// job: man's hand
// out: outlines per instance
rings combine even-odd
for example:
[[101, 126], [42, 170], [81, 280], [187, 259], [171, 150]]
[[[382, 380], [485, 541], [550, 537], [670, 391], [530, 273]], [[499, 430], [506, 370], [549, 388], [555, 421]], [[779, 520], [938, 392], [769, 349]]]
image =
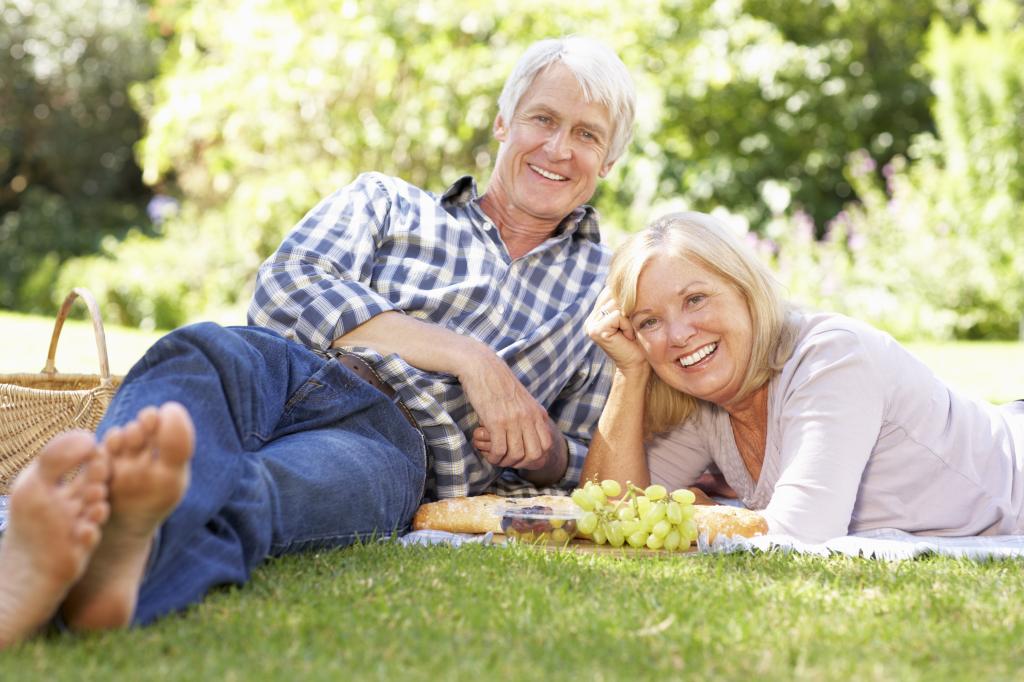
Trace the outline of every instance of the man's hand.
[[[494, 354], [490, 359], [477, 358], [458, 377], [468, 400], [476, 412], [485, 437], [486, 446], [477, 448], [488, 462], [497, 466], [534, 470], [543, 468], [548, 462], [552, 448], [562, 436], [552, 422], [545, 409], [526, 390], [505, 363]], [[474, 433], [474, 445], [477, 439]]]
[[[519, 467], [523, 478], [537, 484], [544, 485], [554, 483], [563, 477], [568, 464], [568, 447], [565, 438], [553, 421], [549, 419], [548, 423], [552, 441], [552, 445], [544, 454], [541, 463], [535, 468]], [[496, 463], [491, 450], [492, 442], [489, 431], [484, 427], [479, 427], [473, 431], [472, 443], [475, 449], [489, 462]]]

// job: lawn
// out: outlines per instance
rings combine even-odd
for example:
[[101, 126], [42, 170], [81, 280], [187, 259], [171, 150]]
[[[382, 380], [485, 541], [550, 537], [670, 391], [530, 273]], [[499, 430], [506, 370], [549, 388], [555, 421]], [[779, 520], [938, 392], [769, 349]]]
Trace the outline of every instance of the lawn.
[[[257, 571], [248, 587], [218, 591], [201, 605], [143, 630], [78, 637], [52, 635], [0, 654], [0, 680], [166, 679], [287, 680], [631, 679], [820, 680], [1024, 679], [1024, 571], [1019, 560], [980, 563], [934, 558], [897, 562], [781, 555], [696, 555], [626, 558], [536, 550], [528, 547], [403, 547], [388, 542], [274, 561]], [[1024, 346], [1013, 344], [950, 344], [915, 348], [941, 374], [971, 393], [996, 400], [1024, 397]], [[35, 369], [43, 365], [50, 324], [38, 318], [0, 314], [0, 371]], [[71, 323], [57, 363], [65, 371], [96, 371], [89, 326]], [[108, 332], [114, 372], [124, 372], [155, 336], [111, 327]]]

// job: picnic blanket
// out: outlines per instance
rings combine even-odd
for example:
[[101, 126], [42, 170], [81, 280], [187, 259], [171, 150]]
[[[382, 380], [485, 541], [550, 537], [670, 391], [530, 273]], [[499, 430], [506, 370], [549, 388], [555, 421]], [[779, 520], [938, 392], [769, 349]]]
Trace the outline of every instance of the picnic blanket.
[[820, 544], [804, 543], [792, 537], [783, 535], [767, 535], [750, 538], [716, 538], [714, 543], [697, 544], [699, 551], [714, 553], [777, 551], [824, 556], [839, 554], [876, 559], [901, 560], [928, 554], [980, 560], [1024, 557], [1024, 536], [1001, 535], [997, 536], [951, 537], [914, 535], [895, 529], [877, 529], [843, 537], [839, 537]]
[[[790, 536], [778, 535], [767, 535], [750, 538], [732, 538], [720, 537], [709, 543], [706, 536], [699, 538], [695, 552], [686, 553], [679, 556], [692, 556], [697, 553], [780, 552], [826, 556], [837, 554], [884, 560], [901, 560], [929, 554], [979, 560], [1024, 557], [1024, 536], [993, 536], [959, 537], [919, 536], [892, 529], [881, 529], [833, 539], [821, 544], [804, 543]], [[492, 533], [480, 535], [449, 533], [432, 529], [410, 532], [398, 540], [405, 545], [421, 545], [444, 544], [457, 546], [468, 543], [490, 545], [496, 541]], [[632, 550], [623, 549], [620, 554], [628, 555]]]
[[[881, 529], [833, 539], [821, 544], [809, 544], [785, 535], [767, 535], [750, 538], [734, 538], [718, 537], [710, 544], [705, 536], [698, 539], [696, 553], [766, 552], [770, 551], [827, 556], [837, 554], [887, 560], [902, 560], [928, 554], [980, 560], [1024, 557], [1024, 536], [993, 536], [959, 537], [919, 536], [894, 529]], [[456, 546], [468, 543], [488, 545], [494, 544], [495, 539], [492, 533], [478, 535], [450, 533], [432, 530], [422, 530], [409, 533], [398, 539], [401, 543], [407, 545], [447, 544]], [[8, 512], [8, 496], [0, 496], [0, 534], [6, 529]], [[693, 556], [693, 551], [682, 556]]]

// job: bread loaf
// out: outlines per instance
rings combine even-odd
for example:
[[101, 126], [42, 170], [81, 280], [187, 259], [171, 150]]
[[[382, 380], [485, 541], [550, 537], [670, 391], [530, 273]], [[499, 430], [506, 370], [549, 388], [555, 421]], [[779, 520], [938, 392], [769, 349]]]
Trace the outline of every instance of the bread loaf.
[[[414, 517], [412, 525], [413, 530], [431, 529], [457, 533], [501, 533], [501, 523], [500, 511], [503, 507], [540, 505], [550, 507], [558, 512], [578, 509], [569, 497], [555, 496], [540, 496], [525, 498], [509, 498], [489, 494], [471, 497], [452, 498], [421, 505]], [[745, 509], [722, 505], [708, 506], [694, 506], [695, 512], [694, 519], [700, 533], [707, 533], [710, 542], [719, 535], [751, 537], [767, 532], [767, 525], [763, 518], [755, 512]]]
[[739, 536], [748, 537], [765, 534], [768, 530], [766, 520], [756, 512], [743, 508], [724, 505], [696, 505], [694, 518], [699, 534], [707, 533], [709, 542], [713, 542], [718, 535], [729, 537]]

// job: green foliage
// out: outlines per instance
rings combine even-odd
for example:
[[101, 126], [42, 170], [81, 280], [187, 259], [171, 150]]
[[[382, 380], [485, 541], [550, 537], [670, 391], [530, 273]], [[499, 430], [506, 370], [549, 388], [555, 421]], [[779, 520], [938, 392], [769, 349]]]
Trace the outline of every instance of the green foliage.
[[801, 218], [777, 218], [768, 232], [776, 241], [778, 271], [796, 298], [868, 320], [903, 338], [1017, 338], [1024, 320], [1024, 179], [1024, 133], [1020, 124], [1024, 117], [1024, 77], [1019, 66], [1024, 60], [1024, 33], [1019, 28], [1021, 7], [1003, 0], [994, 0], [981, 7], [987, 31], [969, 25], [957, 34], [941, 21], [931, 28], [925, 62], [935, 78], [937, 136], [920, 135], [909, 149], [913, 164], [898, 156], [884, 169], [885, 183], [878, 182], [872, 159], [863, 152], [851, 156], [846, 175], [862, 202], [849, 205], [830, 225], [829, 237], [820, 243], [810, 239], [806, 227], [800, 230]]
[[104, 254], [67, 267], [60, 282], [88, 281], [112, 295], [112, 309], [120, 320], [161, 326], [180, 324], [190, 316], [246, 301], [255, 267], [275, 249], [286, 231], [317, 201], [366, 170], [382, 170], [438, 192], [466, 172], [486, 183], [495, 147], [490, 130], [501, 85], [524, 48], [538, 38], [572, 32], [579, 26], [617, 46], [640, 45], [645, 11], [568, 5], [556, 14], [545, 1], [487, 3], [480, 0], [440, 3], [269, 0], [256, 6], [239, 0], [226, 3], [160, 4], [157, 9], [174, 16], [173, 39], [157, 78], [138, 91], [138, 103], [150, 126], [138, 150], [147, 183], [172, 177], [186, 200], [182, 212], [167, 223], [161, 240], [133, 237]]
[[132, 0], [63, 0], [59, 3], [0, 0], [0, 183], [0, 306], [31, 310], [51, 307], [51, 278], [57, 265], [72, 255], [94, 251], [104, 234], [122, 234], [132, 225], [148, 226], [143, 209], [147, 194], [131, 148], [141, 134], [141, 122], [126, 93], [131, 83], [153, 75], [153, 46], [146, 33], [143, 10]]
[[[284, 233], [321, 198], [367, 169], [392, 173], [437, 192], [466, 172], [485, 186], [496, 146], [490, 130], [500, 86], [521, 51], [536, 38], [572, 33], [592, 35], [614, 47], [633, 71], [640, 93], [638, 133], [631, 153], [600, 183], [595, 202], [612, 245], [659, 213], [679, 206], [726, 212], [766, 240], [768, 248], [796, 298], [867, 318], [903, 337], [1014, 336], [1020, 307], [1021, 148], [1018, 5], [939, 0], [881, 0], [870, 4], [834, 0], [664, 0], [627, 6], [610, 0], [581, 4], [564, 1], [243, 0], [197, 4], [191, 0], [155, 0], [149, 29], [169, 38], [157, 77], [134, 89], [133, 101], [147, 122], [147, 133], [135, 149], [147, 183], [182, 199], [181, 209], [163, 225], [160, 239], [147, 238], [145, 226], [126, 215], [106, 219], [110, 225], [142, 225], [122, 242], [106, 240], [99, 254], [60, 267], [64, 255], [41, 256], [24, 267], [22, 289], [42, 290], [60, 268], [54, 298], [72, 284], [89, 284], [111, 298], [110, 314], [129, 325], [173, 326], [202, 315], [238, 320], [258, 264], [275, 249]], [[40, 235], [32, 249], [72, 241], [48, 238], [58, 228], [95, 245], [66, 196], [26, 191], [19, 195], [37, 218], [18, 216], [0, 223], [0, 232]]]
[[[843, 174], [847, 152], [866, 148], [880, 164], [905, 151], [912, 135], [930, 129], [929, 86], [925, 71], [917, 64], [929, 22], [938, 11], [934, 0], [904, 0], [877, 2], [839, 2], [812, 0], [748, 0], [744, 2], [716, 2], [700, 16], [701, 30], [682, 44], [673, 34], [656, 34], [647, 63], [664, 91], [665, 114], [653, 139], [661, 153], [661, 194], [681, 194], [694, 209], [707, 211], [722, 205], [741, 215], [758, 231], [774, 212], [791, 205], [809, 214], [820, 227], [856, 195]], [[683, 26], [687, 16], [667, 14]]]

